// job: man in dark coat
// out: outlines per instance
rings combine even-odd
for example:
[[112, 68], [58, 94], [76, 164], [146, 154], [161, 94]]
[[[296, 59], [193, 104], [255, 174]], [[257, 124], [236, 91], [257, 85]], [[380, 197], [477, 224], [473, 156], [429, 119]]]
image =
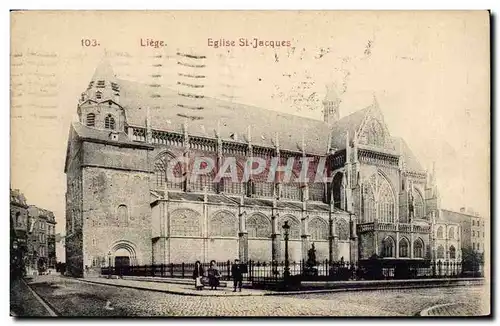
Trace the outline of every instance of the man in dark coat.
[[241, 293], [243, 276], [243, 271], [244, 273], [242, 265], [239, 263], [239, 259], [235, 259], [233, 266], [232, 264], [231, 272], [233, 279], [234, 284], [234, 288], [233, 292], [236, 292], [236, 288], [238, 287]]

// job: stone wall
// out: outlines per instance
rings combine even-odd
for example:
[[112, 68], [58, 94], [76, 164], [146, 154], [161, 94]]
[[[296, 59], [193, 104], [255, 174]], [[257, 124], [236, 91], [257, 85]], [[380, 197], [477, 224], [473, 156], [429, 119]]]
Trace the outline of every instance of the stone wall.
[[83, 217], [85, 222], [84, 233], [84, 263], [89, 266], [96, 265], [95, 258], [107, 257], [110, 251], [112, 256], [117, 249], [122, 248], [130, 251], [131, 256], [135, 258], [135, 264], [151, 264], [152, 245], [151, 240], [151, 214], [149, 188], [149, 173], [90, 167], [83, 167], [83, 185], [84, 189], [83, 202]]

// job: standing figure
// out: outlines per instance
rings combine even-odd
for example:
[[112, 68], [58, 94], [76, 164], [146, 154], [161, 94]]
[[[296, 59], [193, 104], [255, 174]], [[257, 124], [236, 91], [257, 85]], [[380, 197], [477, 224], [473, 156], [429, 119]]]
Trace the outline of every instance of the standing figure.
[[220, 280], [220, 273], [218, 268], [217, 268], [215, 260], [213, 260], [210, 262], [210, 266], [207, 272], [208, 273], [209, 285], [211, 289], [213, 289], [217, 290], [217, 285], [218, 287], [220, 283], [219, 278]]
[[233, 279], [234, 284], [234, 288], [233, 292], [236, 292], [236, 289], [238, 286], [240, 293], [242, 288], [243, 272], [243, 268], [239, 262], [239, 259], [235, 259], [233, 266], [232, 264], [231, 272]]
[[198, 290], [202, 290], [203, 288], [202, 278], [204, 275], [204, 271], [203, 266], [202, 266], [200, 261], [196, 261], [193, 273], [193, 278], [195, 281], [195, 288]]

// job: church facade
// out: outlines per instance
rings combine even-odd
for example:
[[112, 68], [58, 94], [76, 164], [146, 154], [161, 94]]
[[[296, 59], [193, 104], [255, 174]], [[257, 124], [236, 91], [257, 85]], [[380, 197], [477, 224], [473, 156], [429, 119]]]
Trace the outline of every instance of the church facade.
[[[339, 99], [331, 88], [324, 100], [324, 122], [202, 96], [181, 96], [174, 90], [157, 88], [116, 78], [110, 65], [103, 61], [97, 69], [86, 91], [82, 94], [77, 107], [79, 121], [73, 122], [69, 132], [65, 169], [67, 177], [66, 210], [66, 259], [68, 272], [76, 276], [110, 265], [137, 265], [235, 259], [261, 261], [282, 261], [284, 257], [283, 223], [288, 220], [290, 259], [296, 261], [307, 258], [307, 253], [314, 242], [318, 260], [341, 260], [352, 262], [367, 260], [375, 255], [389, 262], [434, 260], [436, 256], [434, 231], [440, 202], [433, 175], [425, 171], [404, 141], [390, 135], [376, 99], [370, 106], [345, 117], [339, 117]], [[284, 166], [292, 159], [290, 180], [286, 180], [268, 162], [260, 173], [243, 178], [249, 159], [258, 158]], [[238, 181], [227, 177], [215, 178], [229, 158], [235, 158]], [[196, 175], [200, 157], [209, 158], [215, 167], [205, 174]], [[457, 242], [453, 260], [460, 261], [460, 246]], [[322, 183], [314, 179], [318, 171], [327, 176]], [[302, 170], [309, 179], [298, 178]], [[307, 156], [309, 165], [301, 166]], [[180, 182], [172, 174], [182, 177]]]

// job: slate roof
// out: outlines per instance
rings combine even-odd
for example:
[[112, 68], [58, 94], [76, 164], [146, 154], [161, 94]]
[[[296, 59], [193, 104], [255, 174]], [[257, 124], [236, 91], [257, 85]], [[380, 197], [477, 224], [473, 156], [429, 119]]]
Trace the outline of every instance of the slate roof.
[[[280, 148], [292, 151], [302, 151], [302, 140], [304, 140], [306, 153], [316, 155], [326, 155], [330, 138], [330, 144], [332, 148], [345, 149], [345, 139], [347, 131], [351, 140], [360, 127], [370, 109], [377, 105], [375, 101], [369, 106], [340, 119], [330, 127], [323, 121], [275, 111], [238, 103], [208, 97], [200, 98], [192, 98], [181, 95], [175, 90], [162, 87], [158, 87], [116, 78], [111, 67], [105, 59], [98, 67], [92, 80], [102, 79], [115, 81], [120, 87], [120, 94], [119, 105], [124, 108], [128, 125], [145, 127], [148, 114], [152, 129], [162, 130], [182, 133], [187, 122], [188, 133], [192, 135], [213, 138], [219, 130], [222, 139], [230, 139], [243, 142], [248, 142], [248, 130], [250, 126], [251, 139], [253, 144], [273, 148], [276, 144], [276, 135], [278, 134]], [[404, 141], [401, 154], [405, 155], [408, 169], [418, 171], [423, 171], [418, 161]], [[80, 128], [76, 131], [82, 135], [84, 130], [89, 136], [95, 136], [101, 139], [110, 139], [105, 131], [99, 131], [94, 135], [91, 131]], [[119, 134], [119, 142], [134, 143], [129, 140], [124, 132]]]
[[[322, 121], [279, 112], [242, 104], [230, 102], [208, 97], [193, 99], [181, 96], [174, 90], [166, 88], [154, 91], [160, 98], [151, 98], [152, 88], [147, 85], [123, 80], [118, 80], [121, 88], [120, 105], [125, 109], [128, 125], [144, 126], [147, 118], [147, 106], [149, 106], [150, 119], [152, 128], [169, 131], [182, 132], [184, 124], [187, 120], [189, 135], [214, 138], [218, 129], [223, 139], [231, 139], [231, 134], [235, 135], [237, 141], [247, 142], [248, 128], [250, 126], [251, 139], [253, 144], [269, 147], [275, 147], [276, 132], [278, 134], [280, 148], [292, 151], [301, 151], [302, 137], [304, 136], [306, 147], [306, 152], [318, 155], [325, 155], [327, 150], [329, 132], [327, 124]], [[202, 109], [189, 109], [192, 107], [202, 107]], [[194, 117], [195, 121], [191, 119], [184, 116]]]
[[352, 140], [356, 131], [358, 131], [365, 117], [371, 106], [366, 107], [366, 108], [356, 111], [349, 115], [343, 117], [333, 124], [331, 128], [332, 141], [331, 144], [332, 147], [338, 149], [345, 149], [346, 145], [346, 132], [350, 133], [349, 134], [349, 138]]
[[396, 144], [396, 149], [400, 155], [404, 156], [404, 162], [405, 160], [407, 170], [417, 172], [423, 172], [425, 171], [422, 167], [418, 160], [411, 150], [410, 148], [404, 140], [403, 138], [397, 137], [393, 137], [393, 140]]

